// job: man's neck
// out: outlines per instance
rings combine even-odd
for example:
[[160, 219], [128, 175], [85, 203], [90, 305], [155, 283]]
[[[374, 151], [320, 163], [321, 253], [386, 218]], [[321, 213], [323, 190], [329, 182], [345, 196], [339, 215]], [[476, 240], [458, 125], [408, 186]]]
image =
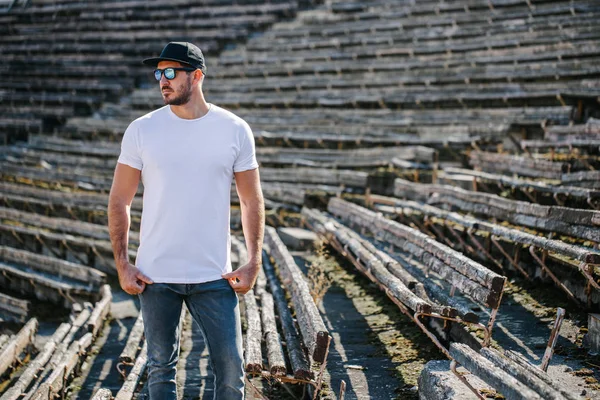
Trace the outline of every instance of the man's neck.
[[207, 114], [210, 108], [209, 104], [203, 98], [197, 101], [190, 100], [188, 103], [178, 106], [170, 105], [171, 111], [180, 118], [185, 119], [197, 119], [202, 117]]

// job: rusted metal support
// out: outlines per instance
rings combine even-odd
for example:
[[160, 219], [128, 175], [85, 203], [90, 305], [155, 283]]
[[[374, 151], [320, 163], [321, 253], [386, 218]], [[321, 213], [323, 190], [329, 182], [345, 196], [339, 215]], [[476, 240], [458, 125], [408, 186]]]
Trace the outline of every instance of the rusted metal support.
[[548, 372], [547, 371], [549, 364], [554, 352], [554, 348], [556, 344], [559, 334], [561, 326], [565, 316], [565, 310], [559, 307], [557, 309], [557, 315], [548, 343], [546, 350], [541, 363], [540, 367], [544, 372]]
[[484, 254], [486, 258], [495, 264], [500, 270], [504, 272], [504, 266], [489, 253], [473, 234], [473, 230], [470, 228], [466, 230], [469, 237], [470, 237], [473, 244]]
[[430, 227], [434, 232], [438, 238], [442, 239], [448, 246], [454, 248], [455, 244], [455, 243], [448, 239], [436, 226], [436, 224], [431, 222], [428, 217], [425, 217], [425, 221], [426, 225]]
[[589, 285], [593, 286], [595, 289], [600, 290], [600, 286], [595, 280], [592, 274], [593, 270], [593, 266], [589, 264], [584, 262], [581, 262], [578, 267], [581, 272], [586, 278], [588, 281]]
[[346, 382], [343, 380], [342, 379], [340, 386], [340, 390], [338, 398], [340, 400], [344, 400], [345, 396], [346, 386]]
[[492, 242], [496, 247], [504, 256], [514, 268], [521, 272], [526, 279], [531, 281], [531, 277], [529, 275], [518, 263], [515, 259], [509, 255], [503, 247], [498, 241], [497, 239], [492, 236], [491, 235], [491, 240]]
[[457, 371], [456, 366], [457, 366], [457, 362], [453, 359], [452, 358], [450, 365], [451, 370], [457, 378], [471, 390], [479, 400], [485, 400], [485, 396], [484, 398], [477, 389], [471, 385], [465, 377]]
[[456, 240], [458, 240], [462, 248], [472, 253], [476, 253], [472, 246], [468, 245], [461, 236], [457, 233], [455, 231], [451, 225], [446, 221], [444, 221], [444, 225], [448, 228], [450, 232]]
[[[562, 289], [568, 294], [570, 298], [574, 300], [576, 303], [580, 303], [577, 299], [573, 294], [554, 274], [547, 266], [544, 260], [539, 258], [537, 254], [535, 253], [536, 247], [532, 245], [529, 249], [530, 254], [534, 259], [541, 267], [544, 272]], [[545, 250], [544, 253], [548, 253]], [[542, 257], [545, 258], [545, 256]]]

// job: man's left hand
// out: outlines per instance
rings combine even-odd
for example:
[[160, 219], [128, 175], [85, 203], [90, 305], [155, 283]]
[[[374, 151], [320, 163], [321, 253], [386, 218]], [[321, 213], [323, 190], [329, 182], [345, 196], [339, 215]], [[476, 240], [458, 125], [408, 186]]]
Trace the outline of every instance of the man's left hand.
[[222, 278], [227, 279], [230, 285], [236, 293], [244, 294], [251, 290], [255, 283], [262, 263], [259, 261], [251, 261], [234, 271], [222, 275]]

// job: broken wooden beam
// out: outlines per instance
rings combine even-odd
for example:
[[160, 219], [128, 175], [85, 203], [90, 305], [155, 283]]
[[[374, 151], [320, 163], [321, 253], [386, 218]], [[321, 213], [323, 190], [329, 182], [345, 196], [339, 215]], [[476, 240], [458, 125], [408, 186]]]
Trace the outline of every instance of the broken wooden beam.
[[4, 375], [9, 369], [12, 366], [19, 361], [20, 356], [28, 347], [32, 345], [38, 326], [38, 322], [36, 318], [32, 318], [19, 331], [2, 350], [0, 357], [0, 376]]
[[147, 349], [147, 344], [145, 341], [132, 369], [128, 375], [123, 385], [115, 397], [115, 400], [131, 400], [134, 394], [142, 376], [147, 365], [147, 356], [148, 358]]
[[[521, 354], [512, 350], [505, 350], [503, 355], [513, 363], [518, 365], [526, 371], [528, 376], [536, 378], [560, 392], [566, 399], [573, 400], [577, 400], [579, 397], [562, 386], [558, 382], [553, 379], [546, 373], [536, 366], [533, 365]], [[489, 353], [485, 356], [489, 355]]]
[[112, 293], [109, 285], [104, 285], [101, 290], [101, 300], [96, 303], [93, 311], [89, 318], [87, 325], [88, 331], [92, 333], [94, 338], [96, 337], [106, 318], [109, 313], [112, 300]]
[[244, 347], [245, 365], [246, 372], [251, 373], [261, 373], [263, 369], [261, 345], [262, 334], [260, 314], [253, 289], [243, 295], [243, 301], [245, 309], [245, 314], [247, 325]]
[[0, 400], [18, 400], [22, 394], [26, 392], [28, 387], [42, 369], [46, 366], [57, 347], [65, 338], [71, 327], [70, 323], [62, 323], [57, 329], [50, 339], [45, 344], [39, 353], [28, 365], [17, 381], [0, 397]]
[[302, 349], [300, 336], [295, 325], [288, 306], [283, 288], [276, 275], [274, 267], [269, 261], [269, 257], [265, 254], [263, 257], [263, 266], [278, 314], [285, 340], [286, 348], [288, 354], [293, 375], [297, 379], [301, 379], [308, 380], [314, 377], [303, 350]]
[[75, 371], [82, 361], [93, 341], [93, 334], [89, 331], [80, 339], [70, 345], [67, 351], [63, 356], [61, 361], [54, 369], [47, 380], [37, 389], [32, 397], [32, 400], [52, 400], [58, 395], [64, 392], [67, 383]]
[[450, 347], [450, 356], [470, 372], [478, 377], [492, 387], [497, 390], [507, 398], [517, 400], [543, 400], [543, 398], [539, 395], [512, 376], [495, 365], [489, 360], [483, 357], [478, 353], [466, 345], [458, 343], [452, 343]]
[[321, 363], [325, 362], [326, 357], [331, 339], [312, 297], [306, 279], [276, 232], [275, 228], [268, 226], [265, 229], [265, 243], [269, 246], [271, 255], [279, 267], [279, 272], [282, 279], [282, 283], [287, 287], [290, 293], [304, 342], [308, 349], [310, 357], [315, 361]]
[[482, 348], [479, 353], [495, 365], [495, 366], [500, 368], [537, 393], [545, 400], [564, 400], [565, 398], [559, 390], [540, 379], [535, 375], [530, 373], [530, 371], [519, 364], [510, 360], [509, 358], [502, 356], [502, 354], [495, 350], [490, 348]]
[[141, 312], [140, 312], [130, 332], [128, 339], [124, 348], [119, 357], [120, 362], [128, 365], [133, 363], [140, 347], [140, 343], [144, 334], [144, 329], [143, 316]]
[[285, 375], [286, 371], [285, 361], [280, 336], [278, 332], [275, 317], [273, 296], [266, 291], [262, 291], [261, 295], [261, 304], [262, 330], [264, 334], [267, 352], [267, 357], [269, 368], [269, 372], [274, 376], [280, 376]]

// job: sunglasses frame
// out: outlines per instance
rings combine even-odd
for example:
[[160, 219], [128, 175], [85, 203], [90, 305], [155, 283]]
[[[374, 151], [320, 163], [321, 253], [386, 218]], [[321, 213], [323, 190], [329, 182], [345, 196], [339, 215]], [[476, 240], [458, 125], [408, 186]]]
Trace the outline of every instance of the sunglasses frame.
[[[154, 76], [157, 81], [160, 81], [164, 73], [165, 78], [169, 80], [175, 79], [177, 75], [177, 71], [185, 71], [189, 72], [197, 70], [195, 69], [197, 68], [187, 67], [169, 67], [162, 69], [158, 69], [158, 68], [154, 70]], [[173, 70], [173, 77], [169, 78], [166, 73], [167, 70]], [[159, 75], [157, 77], [157, 73], [158, 71]]]

